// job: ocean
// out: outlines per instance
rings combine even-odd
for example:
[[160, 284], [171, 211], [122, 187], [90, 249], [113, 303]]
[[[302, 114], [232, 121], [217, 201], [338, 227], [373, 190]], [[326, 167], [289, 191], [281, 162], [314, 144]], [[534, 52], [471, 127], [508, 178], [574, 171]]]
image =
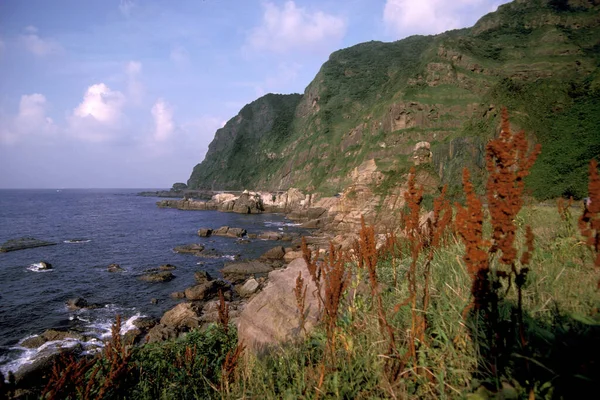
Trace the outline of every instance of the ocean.
[[[21, 237], [31, 237], [59, 244], [52, 246], [0, 253], [0, 371], [16, 370], [24, 363], [31, 362], [42, 348], [30, 350], [18, 345], [24, 339], [51, 329], [74, 329], [99, 342], [110, 336], [110, 326], [117, 314], [122, 315], [126, 330], [137, 316], [159, 317], [180, 301], [169, 298], [170, 293], [183, 290], [194, 284], [194, 271], [205, 270], [217, 277], [224, 263], [236, 257], [243, 259], [257, 258], [265, 251], [280, 243], [253, 239], [249, 244], [238, 243], [234, 238], [215, 237], [201, 238], [197, 235], [198, 228], [227, 226], [244, 228], [250, 233], [274, 231], [303, 232], [295, 224], [276, 214], [245, 215], [212, 211], [184, 211], [172, 209], [159, 209], [156, 205], [157, 198], [136, 196], [140, 189], [63, 189], [59, 190], [0, 190], [0, 242]], [[136, 278], [145, 271], [168, 263], [176, 266], [173, 281], [161, 283], [144, 282]], [[200, 243], [219, 252], [223, 256], [210, 260], [172, 251], [177, 245]], [[88, 302], [102, 305], [98, 309], [71, 311], [64, 303], [74, 297], [84, 297]], [[41, 261], [51, 262], [53, 269], [41, 272], [35, 265]], [[111, 274], [106, 267], [112, 263], [118, 263], [125, 271]], [[74, 345], [69, 343], [50, 343], [42, 347]], [[158, 304], [152, 304], [150, 299], [158, 299]]]

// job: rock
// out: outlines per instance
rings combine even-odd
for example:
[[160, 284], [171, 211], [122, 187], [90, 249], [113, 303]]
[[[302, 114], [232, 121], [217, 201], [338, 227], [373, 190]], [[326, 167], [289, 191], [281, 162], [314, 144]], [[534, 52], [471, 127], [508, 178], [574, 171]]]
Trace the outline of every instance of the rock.
[[122, 337], [123, 342], [127, 345], [130, 345], [135, 343], [139, 341], [140, 336], [142, 335], [142, 331], [136, 328], [128, 330]]
[[199, 307], [191, 303], [181, 303], [164, 313], [159, 324], [177, 329], [187, 328], [191, 329], [199, 327]]
[[88, 308], [90, 306], [87, 301], [83, 298], [79, 297], [75, 298], [74, 298], [67, 300], [66, 304], [69, 309], [75, 310], [84, 308]]
[[257, 234], [253, 233], [248, 233], [247, 236], [249, 239], [255, 239], [259, 236]]
[[188, 300], [197, 301], [203, 300], [207, 300], [217, 295], [219, 290], [222, 290], [224, 293], [228, 288], [227, 283], [221, 280], [213, 280], [187, 288], [185, 291], [185, 296]]
[[277, 232], [270, 231], [266, 232], [263, 232], [258, 234], [258, 238], [264, 240], [279, 240], [282, 238], [282, 234], [281, 234]]
[[247, 239], [243, 239], [241, 238], [236, 240], [236, 243], [241, 244], [250, 244], [251, 242], [251, 241]]
[[140, 317], [133, 320], [132, 325], [141, 330], [147, 330], [153, 327], [158, 324], [158, 320], [154, 318], [150, 317]]
[[44, 344], [47, 341], [41, 336], [33, 336], [23, 340], [24, 341], [20, 343], [20, 346], [27, 348], [34, 349], [32, 348], [37, 348]]
[[76, 346], [61, 348], [48, 348], [41, 351], [35, 358], [33, 362], [25, 364], [15, 372], [15, 380], [17, 387], [26, 388], [35, 388], [41, 386], [47, 381], [51, 374], [53, 365], [60, 359], [61, 355], [71, 355], [78, 356], [84, 348], [79, 344], [75, 345]]
[[155, 343], [176, 338], [178, 334], [177, 330], [171, 326], [167, 326], [159, 324], [150, 329], [144, 340], [147, 343]]
[[256, 261], [239, 262], [231, 263], [227, 264], [221, 271], [224, 275], [229, 274], [242, 274], [247, 275], [265, 273], [271, 272], [273, 269], [271, 266], [263, 262], [254, 260]]
[[158, 304], [158, 302], [159, 302], [157, 298], [152, 298], [150, 301], [151, 304]]
[[312, 219], [314, 220], [310, 220], [301, 224], [301, 228], [310, 229], [314, 229], [322, 227], [322, 221], [319, 219]]
[[175, 247], [173, 250], [178, 253], [187, 253], [191, 254], [198, 255], [203, 251], [205, 247], [202, 244], [196, 243], [192, 244], [191, 244], [180, 246]]
[[176, 269], [176, 266], [169, 264], [160, 265], [158, 269], [162, 271], [171, 271]]
[[162, 271], [160, 272], [155, 272], [142, 275], [137, 278], [141, 280], [148, 282], [166, 282], [170, 281], [176, 277], [169, 271]]
[[185, 298], [185, 293], [183, 292], [174, 292], [170, 294], [171, 299], [172, 298], [177, 299]]
[[293, 290], [299, 273], [301, 273], [308, 287], [306, 297], [306, 318], [305, 327], [308, 332], [317, 323], [318, 313], [318, 301], [314, 293], [316, 289], [303, 259], [296, 259], [287, 268], [269, 273], [268, 284], [263, 290], [250, 300], [240, 315], [238, 326], [238, 336], [240, 341], [244, 341], [250, 350], [259, 353], [271, 346], [295, 339], [302, 335], [295, 297]]
[[246, 192], [244, 192], [235, 200], [233, 206], [232, 211], [237, 213], [246, 214], [256, 214], [260, 213], [264, 210], [260, 196], [253, 196]]
[[281, 246], [277, 246], [273, 248], [264, 253], [260, 258], [262, 259], [273, 260], [282, 260], [285, 254], [285, 249]]
[[12, 239], [5, 242], [0, 246], [0, 253], [21, 250], [31, 248], [41, 247], [55, 245], [58, 243], [43, 241], [38, 239], [26, 237], [21, 237], [23, 238]]
[[110, 272], [114, 273], [115, 272], [121, 272], [125, 270], [118, 264], [114, 263], [112, 264], [111, 264], [107, 267], [107, 271]]
[[291, 252], [286, 252], [286, 254], [284, 256], [284, 261], [287, 263], [289, 263], [296, 259], [302, 258], [303, 256], [302, 251], [289, 251]]
[[211, 236], [212, 232], [213, 232], [212, 229], [208, 228], [202, 228], [198, 230], [198, 236], [203, 237], [207, 237]]
[[248, 297], [255, 293], [259, 288], [259, 283], [253, 278], [251, 278], [245, 282], [243, 286], [239, 287], [237, 290], [240, 296], [243, 297]]
[[231, 228], [227, 226], [222, 226], [224, 227], [221, 227], [216, 230], [214, 230], [212, 234], [216, 236], [237, 237], [241, 237], [243, 236], [247, 233], [245, 229], [241, 228]]
[[70, 339], [78, 340], [80, 341], [85, 339], [81, 334], [75, 332], [67, 331], [58, 331], [53, 329], [49, 329], [42, 333], [41, 337], [47, 341], [52, 341]]
[[213, 278], [208, 272], [204, 271], [198, 271], [194, 273], [194, 277], [195, 279], [198, 284], [202, 284], [213, 280]]

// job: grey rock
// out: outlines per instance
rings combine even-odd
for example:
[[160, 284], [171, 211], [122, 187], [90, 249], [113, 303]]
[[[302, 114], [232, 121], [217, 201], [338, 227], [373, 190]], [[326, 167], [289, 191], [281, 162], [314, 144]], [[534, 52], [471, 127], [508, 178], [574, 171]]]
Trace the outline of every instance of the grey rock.
[[112, 264], [111, 264], [107, 267], [107, 271], [110, 272], [114, 273], [115, 272], [121, 272], [125, 270], [118, 264], [114, 263]]
[[260, 258], [262, 259], [273, 260], [282, 260], [285, 254], [285, 250], [283, 246], [277, 246], [273, 248], [264, 253]]
[[194, 277], [195, 279], [198, 284], [202, 284], [213, 280], [213, 278], [208, 272], [204, 271], [198, 271], [194, 273]]
[[251, 296], [253, 294], [258, 290], [260, 286], [258, 282], [253, 278], [251, 278], [245, 282], [242, 286], [238, 288], [238, 292], [240, 296], [245, 297]]
[[155, 272], [142, 275], [137, 278], [141, 280], [148, 282], [166, 282], [170, 281], [176, 277], [169, 271], [162, 271], [160, 272]]
[[201, 237], [210, 237], [213, 231], [209, 228], [202, 228], [198, 230], [198, 235]]

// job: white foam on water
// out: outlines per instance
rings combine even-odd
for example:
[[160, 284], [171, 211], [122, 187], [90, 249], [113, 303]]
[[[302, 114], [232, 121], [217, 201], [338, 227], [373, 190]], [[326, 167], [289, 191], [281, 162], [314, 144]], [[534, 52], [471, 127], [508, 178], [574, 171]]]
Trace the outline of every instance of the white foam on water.
[[289, 222], [275, 221], [265, 221], [264, 224], [265, 226], [270, 227], [288, 227], [299, 226], [302, 224], [300, 223]]
[[50, 272], [54, 270], [52, 269], [45, 269], [42, 263], [32, 263], [34, 264], [30, 264], [26, 269], [33, 272]]
[[[47, 356], [62, 349], [71, 348], [81, 344], [84, 350], [81, 354], [86, 355], [94, 354], [100, 351], [104, 346], [104, 342], [112, 337], [111, 331], [114, 320], [106, 319], [90, 323], [85, 326], [86, 330], [80, 334], [87, 337], [87, 341], [78, 340], [73, 338], [66, 338], [63, 340], [49, 341], [37, 348], [32, 349], [21, 346], [24, 341], [37, 335], [31, 335], [24, 338], [15, 346], [9, 349], [11, 354], [0, 357], [0, 370], [6, 378], [9, 370], [15, 372], [25, 365], [30, 364], [37, 360], [41, 356]], [[135, 328], [133, 322], [144, 315], [137, 313], [126, 320], [121, 324], [120, 334], [123, 335]], [[90, 321], [76, 316], [70, 316], [70, 320], [77, 319], [86, 322]], [[118, 308], [113, 304], [105, 306], [105, 308]]]
[[83, 243], [87, 243], [91, 242], [91, 239], [82, 239], [80, 240], [74, 239], [70, 240], [66, 240], [62, 242], [67, 243], [74, 244]]
[[220, 257], [228, 260], [232, 260], [232, 261], [236, 259], [236, 256], [234, 255], [222, 255], [224, 256]]

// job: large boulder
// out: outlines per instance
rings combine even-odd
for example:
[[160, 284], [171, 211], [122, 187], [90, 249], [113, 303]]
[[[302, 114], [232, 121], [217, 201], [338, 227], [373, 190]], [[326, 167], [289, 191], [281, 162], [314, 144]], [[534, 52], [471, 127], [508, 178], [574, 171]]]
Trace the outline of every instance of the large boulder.
[[237, 288], [238, 294], [242, 297], [248, 297], [257, 292], [260, 286], [260, 285], [256, 279], [252, 278], [250, 278], [241, 286]]
[[196, 305], [191, 303], [181, 303], [164, 313], [160, 321], [161, 325], [179, 330], [186, 328], [191, 329], [198, 327], [199, 315], [200, 308]]
[[201, 284], [214, 280], [214, 278], [206, 271], [198, 271], [194, 273], [194, 277], [197, 283]]
[[228, 284], [221, 280], [213, 280], [187, 288], [185, 291], [185, 296], [188, 300], [197, 301], [204, 301], [216, 296], [221, 289], [224, 293], [228, 288]]
[[234, 201], [233, 207], [231, 211], [238, 213], [245, 214], [256, 214], [261, 213], [264, 209], [261, 200], [260, 196], [255, 196], [251, 195], [247, 192], [245, 192], [240, 195], [240, 197]]
[[285, 254], [285, 250], [283, 246], [277, 246], [273, 248], [264, 253], [260, 258], [262, 259], [271, 260], [282, 260]]
[[289, 263], [296, 259], [304, 257], [302, 251], [288, 251], [284, 256], [284, 261], [287, 263]]
[[161, 324], [159, 324], [150, 329], [144, 340], [147, 343], [153, 343], [160, 342], [172, 339], [177, 338], [178, 332], [174, 327]]
[[233, 228], [226, 226], [224, 226], [217, 229], [212, 232], [212, 235], [218, 236], [235, 237], [241, 237], [245, 235], [247, 233], [245, 229], [241, 228]]
[[272, 231], [268, 231], [266, 232], [262, 232], [258, 234], [258, 239], [267, 240], [281, 240], [283, 235], [281, 233]]
[[250, 300], [240, 315], [238, 326], [238, 337], [253, 351], [258, 353], [270, 347], [277, 346], [285, 342], [301, 337], [303, 332], [300, 326], [300, 320], [296, 304], [296, 300], [293, 289], [296, 285], [296, 279], [300, 272], [308, 287], [306, 294], [306, 316], [304, 328], [309, 332], [318, 321], [318, 301], [315, 294], [316, 288], [311, 278], [305, 263], [303, 259], [296, 259], [287, 268], [270, 272], [268, 283], [263, 290]]
[[200, 228], [197, 233], [199, 237], [207, 237], [211, 236], [212, 232], [212, 229], [208, 228]]

